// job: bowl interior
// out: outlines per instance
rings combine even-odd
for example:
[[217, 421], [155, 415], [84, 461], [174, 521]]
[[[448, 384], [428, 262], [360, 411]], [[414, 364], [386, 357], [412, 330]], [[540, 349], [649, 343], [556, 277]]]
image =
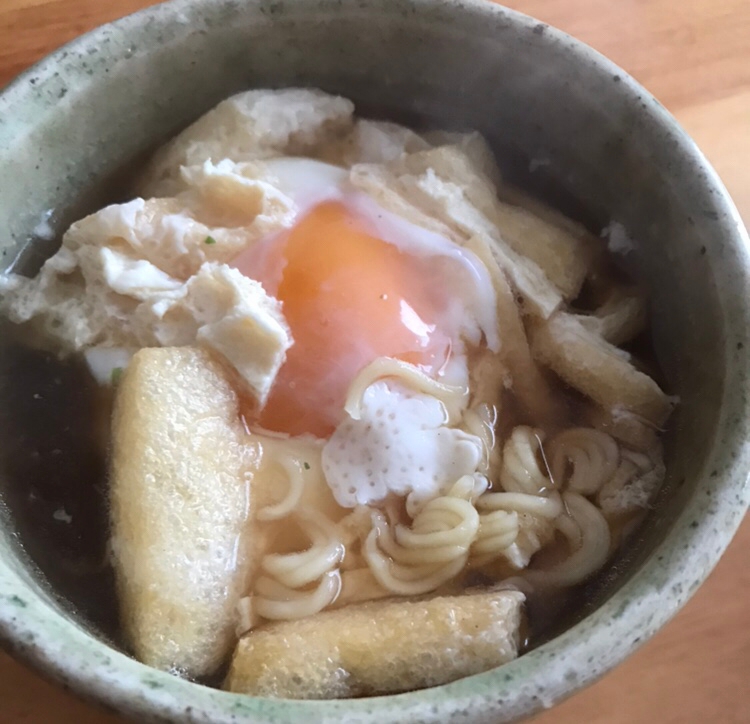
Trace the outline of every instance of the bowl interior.
[[[681, 399], [667, 437], [668, 483], [629, 547], [587, 587], [584, 605], [571, 614], [565, 628], [585, 618], [601, 645], [587, 651], [596, 660], [572, 678], [552, 671], [547, 646], [506, 668], [513, 679], [544, 684], [544, 697], [530, 688], [510, 689], [482, 708], [508, 720], [568, 693], [605, 670], [666, 620], [709, 572], [745, 510], [743, 437], [748, 420], [743, 388], [748, 308], [741, 291], [746, 281], [747, 255], [739, 222], [710, 169], [659, 104], [617, 68], [568, 37], [537, 22], [488, 3], [388, 0], [299, 0], [293, 3], [264, 0], [255, 3], [177, 1], [96, 31], [30, 71], [0, 97], [0, 167], [13, 184], [4, 186], [0, 204], [2, 263], [32, 274], [58, 244], [60, 232], [76, 218], [122, 196], [128, 175], [153, 148], [229, 94], [253, 87], [313, 86], [354, 99], [360, 113], [426, 127], [480, 131], [492, 145], [505, 177], [550, 201], [597, 232], [613, 220], [623, 225], [635, 244], [623, 262], [651, 291], [651, 330], [667, 390]], [[23, 550], [34, 555], [33, 531], [16, 517], [7, 491], [12, 487], [8, 435], [1, 435], [0, 501], [5, 500], [0, 559], [32, 597], [85, 630], [88, 624], [58, 599]], [[633, 602], [645, 587], [656, 590], [676, 586], [664, 611], [650, 618]], [[610, 634], [623, 641], [604, 655], [603, 618], [618, 610], [624, 618]], [[14, 381], [6, 367], [0, 380], [0, 408], [8, 405]], [[577, 627], [548, 645], [581, 657], [569, 647]], [[464, 689], [443, 687], [449, 694], [432, 695], [442, 708]], [[124, 704], [153, 714], [153, 703]], [[698, 561], [699, 534], [707, 546]], [[721, 497], [734, 496], [733, 508]]]

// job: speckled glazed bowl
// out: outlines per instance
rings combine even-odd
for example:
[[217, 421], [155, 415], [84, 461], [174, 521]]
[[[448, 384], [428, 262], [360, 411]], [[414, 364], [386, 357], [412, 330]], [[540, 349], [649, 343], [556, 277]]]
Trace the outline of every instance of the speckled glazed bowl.
[[[512, 664], [441, 687], [398, 696], [339, 702], [296, 702], [253, 699], [205, 688], [146, 667], [102, 642], [53, 595], [17, 543], [13, 510], [0, 510], [0, 633], [10, 651], [72, 690], [142, 721], [209, 722], [459, 722], [513, 721], [549, 706], [603, 675], [667, 622], [707, 576], [734, 534], [748, 504], [750, 413], [747, 396], [750, 262], [747, 235], [721, 183], [694, 145], [659, 103], [617, 67], [575, 40], [529, 18], [480, 0], [176, 0], [100, 29], [67, 46], [25, 74], [0, 95], [0, 242], [6, 266], [45, 219], [60, 231], [76, 216], [106, 201], [109, 177], [229, 94], [252, 87], [310, 85], [354, 98], [362, 112], [418, 124], [479, 130], [491, 141], [507, 177], [547, 197], [594, 228], [619, 221], [638, 242], [627, 260], [652, 292], [652, 325], [657, 353], [670, 389], [682, 399], [667, 440], [669, 481], [632, 545], [587, 588], [584, 605], [559, 633]], [[38, 238], [24, 258], [31, 267], [52, 250]]]

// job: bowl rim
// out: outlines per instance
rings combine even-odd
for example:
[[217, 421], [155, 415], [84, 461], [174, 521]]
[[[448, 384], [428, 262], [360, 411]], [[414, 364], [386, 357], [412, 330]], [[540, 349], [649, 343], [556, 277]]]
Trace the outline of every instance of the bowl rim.
[[[748, 377], [750, 341], [750, 301], [741, 295], [731, 312], [734, 337], [726, 343], [726, 383], [722, 396], [722, 409], [711, 457], [716, 464], [709, 474], [708, 466], [687, 505], [646, 562], [604, 604], [561, 635], [505, 666], [442, 686], [403, 694], [344, 701], [299, 701], [260, 699], [204, 687], [146, 666], [112, 648], [63, 615], [52, 598], [35, 592], [27, 572], [0, 559], [0, 639], [15, 656], [80, 696], [120, 712], [148, 719], [217, 723], [247, 721], [371, 722], [477, 720], [511, 721], [549, 707], [604, 675], [668, 622], [708, 576], [733, 537], [750, 502], [750, 442], [750, 399], [736, 393], [735, 385]], [[626, 72], [584, 43], [527, 15], [483, 0], [403, 0], [416, 13], [439, 7], [457, 13], [476, 13], [492, 24], [511, 24], [522, 32], [542, 28], [546, 41], [564, 46], [580, 62], [596, 68], [600, 73], [621, 78], [620, 91], [641, 102], [652, 123], [670, 133], [676, 142], [676, 151], [688, 162], [711, 195], [717, 218], [715, 235], [729, 241], [722, 264], [734, 265], [737, 289], [750, 287], [750, 240], [729, 194], [694, 142], [656, 99]], [[183, 20], [189, 13], [213, 10], [232, 1], [171, 0], [103, 25], [69, 42], [22, 73], [0, 92], [0, 117], [33, 89], [35, 77], [52, 74], [55, 66], [70, 54], [98, 45], [112, 29], [126, 35], [153, 18], [162, 23]], [[342, 0], [338, 5], [374, 9], [378, 0]], [[255, 0], [245, 6], [256, 10], [262, 3]], [[588, 635], [606, 629], [607, 636]], [[641, 632], [633, 639], [634, 627]]]

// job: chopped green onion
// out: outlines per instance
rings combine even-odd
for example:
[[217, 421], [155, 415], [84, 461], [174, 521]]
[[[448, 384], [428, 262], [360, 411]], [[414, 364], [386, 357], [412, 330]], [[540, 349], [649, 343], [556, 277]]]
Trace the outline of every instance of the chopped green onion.
[[306, 462], [304, 462], [303, 465], [305, 470], [309, 470], [310, 469], [310, 465]]
[[215, 239], [211, 236], [207, 236], [204, 243], [208, 245], [212, 245], [217, 243]]
[[124, 371], [122, 367], [117, 367], [112, 369], [111, 376], [111, 385], [117, 385], [121, 378]]

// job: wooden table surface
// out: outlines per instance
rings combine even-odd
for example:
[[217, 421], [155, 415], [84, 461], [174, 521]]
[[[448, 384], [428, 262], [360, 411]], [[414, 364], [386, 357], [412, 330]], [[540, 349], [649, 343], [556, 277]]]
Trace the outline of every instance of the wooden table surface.
[[[506, 4], [564, 30], [595, 47], [636, 77], [669, 108], [702, 148], [726, 183], [747, 223], [750, 219], [750, 0], [515, 0]], [[750, 571], [745, 554], [750, 544], [750, 519], [746, 522], [713, 575], [675, 620], [631, 658], [597, 684], [536, 719], [534, 724], [629, 724], [633, 723], [688, 724], [707, 721], [726, 724], [750, 722]], [[0, 0], [0, 86], [57, 46], [95, 26], [154, 3], [147, 0]], [[100, 712], [53, 687], [0, 652], [0, 724], [47, 724], [54, 721], [84, 724], [123, 724], [124, 720]]]

